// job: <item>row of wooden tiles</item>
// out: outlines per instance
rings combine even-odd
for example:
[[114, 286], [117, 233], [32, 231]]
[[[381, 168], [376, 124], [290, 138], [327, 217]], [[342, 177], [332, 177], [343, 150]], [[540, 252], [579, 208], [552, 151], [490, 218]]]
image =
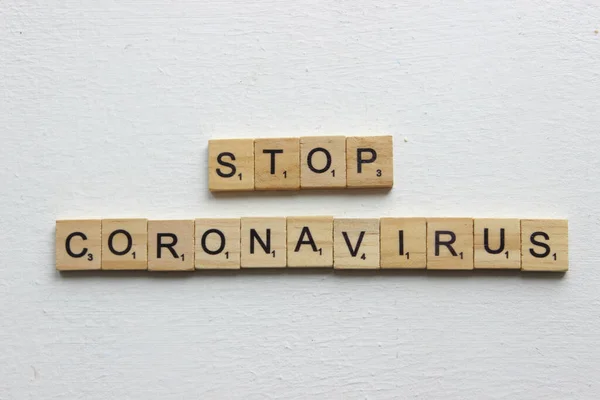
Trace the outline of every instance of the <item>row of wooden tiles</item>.
[[484, 268], [503, 269], [520, 269], [528, 271], [566, 271], [568, 267], [568, 225], [567, 220], [522, 219], [425, 218], [407, 218], [355, 219], [320, 216], [316, 217], [280, 217], [174, 220], [121, 219], [73, 220], [60, 220], [56, 222], [56, 269], [61, 270], [126, 270], [183, 271], [199, 269], [277, 268], [286, 267], [333, 267], [337, 269], [368, 269], [391, 268], [465, 270]]
[[214, 191], [292, 190], [328, 188], [389, 188], [393, 186], [393, 136], [348, 137], [340, 136], [318, 136], [318, 137], [209, 140], [209, 178], [209, 190]]

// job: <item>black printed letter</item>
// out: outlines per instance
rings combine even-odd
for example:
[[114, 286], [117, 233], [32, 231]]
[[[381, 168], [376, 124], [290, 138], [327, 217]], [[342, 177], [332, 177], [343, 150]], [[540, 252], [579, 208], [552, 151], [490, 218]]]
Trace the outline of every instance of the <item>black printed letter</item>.
[[[224, 249], [226, 244], [226, 240], [224, 235], [222, 231], [213, 228], [208, 230], [202, 235], [201, 240], [201, 246], [204, 252], [210, 255], [215, 255], [221, 253]], [[206, 242], [207, 236], [212, 233], [216, 233], [220, 239], [220, 244], [217, 250], [211, 250], [207, 248]]]
[[[435, 256], [439, 256], [440, 250], [440, 246], [446, 246], [452, 255], [453, 256], [457, 256], [456, 252], [451, 245], [455, 242], [456, 236], [454, 232], [450, 231], [435, 231]], [[441, 235], [450, 235], [450, 240], [446, 241], [441, 241], [440, 238]]]
[[530, 240], [533, 245], [539, 246], [544, 248], [546, 250], [542, 253], [536, 253], [533, 248], [530, 248], [529, 251], [531, 255], [537, 258], [545, 258], [550, 254], [551, 250], [549, 245], [540, 241], [536, 240], [536, 237], [539, 236], [543, 237], [545, 240], [549, 240], [549, 235], [544, 232], [537, 231], [531, 234]]
[[82, 251], [79, 253], [74, 253], [71, 249], [71, 240], [76, 236], [80, 237], [83, 240], [87, 240], [87, 236], [84, 233], [80, 232], [74, 232], [67, 236], [65, 244], [66, 248], [66, 251], [69, 256], [75, 258], [80, 258], [84, 256], [88, 251], [88, 249], [84, 247]]
[[[358, 148], [357, 151], [357, 173], [362, 173], [362, 164], [371, 163], [373, 163], [377, 158], [377, 154], [375, 150], [371, 148]], [[370, 153], [371, 157], [368, 159], [363, 159], [362, 157], [362, 153]]]
[[270, 154], [270, 174], [275, 174], [275, 155], [283, 153], [283, 149], [276, 149], [278, 150], [272, 149], [266, 149], [262, 151], [265, 154]]
[[398, 232], [399, 240], [399, 255], [404, 255], [404, 232], [403, 230], [399, 230]]
[[271, 252], [271, 229], [266, 229], [266, 243], [262, 240], [258, 234], [255, 229], [250, 229], [250, 253], [253, 254], [255, 253], [254, 248], [255, 250], [255, 239], [267, 254]]
[[364, 236], [365, 235], [365, 231], [361, 231], [355, 249], [352, 248], [350, 241], [348, 237], [347, 232], [342, 232], [343, 237], [352, 257], [356, 257], [356, 255], [357, 255]]
[[[296, 246], [294, 252], [299, 252], [301, 245], [306, 244], [310, 244], [312, 249], [312, 251], [317, 252], [318, 250], [316, 244], [308, 227], [304, 226], [302, 229], [301, 233]], [[307, 240], [303, 240], [303, 239], [305, 235], [309, 238]]]
[[[173, 248], [177, 243], [178, 239], [176, 235], [172, 233], [157, 233], [157, 258], [161, 258], [161, 253], [163, 247], [168, 249], [174, 258], [180, 258], [176, 252]], [[162, 243], [162, 238], [164, 238], [167, 237], [171, 239], [171, 243]]]
[[219, 154], [217, 158], [217, 162], [221, 165], [222, 165], [231, 169], [231, 171], [227, 173], [222, 172], [220, 168], [217, 168], [216, 171], [219, 176], [225, 178], [229, 178], [234, 176], [236, 172], [236, 168], [234, 164], [224, 161], [223, 162], [223, 157], [229, 157], [232, 161], [236, 161], [235, 155], [230, 152], [223, 152]]
[[485, 227], [484, 232], [484, 247], [486, 251], [487, 252], [491, 254], [499, 254], [503, 252], [505, 245], [505, 232], [504, 228], [500, 228], [500, 244], [498, 249], [494, 250], [490, 249], [489, 244], [489, 229]]
[[[318, 173], [323, 173], [327, 171], [331, 166], [332, 161], [330, 152], [323, 148], [319, 147], [313, 149], [308, 153], [307, 158], [307, 165], [309, 169], [313, 172]], [[312, 156], [317, 152], [322, 152], [325, 154], [326, 158], [326, 162], [325, 166], [321, 169], [318, 169], [314, 167], [312, 161]]]
[[[108, 242], [108, 246], [110, 251], [114, 254], [120, 256], [127, 254], [131, 249], [132, 247], [132, 239], [131, 235], [127, 231], [120, 229], [116, 230], [109, 235]], [[124, 250], [122, 251], [118, 251], [114, 249], [113, 243], [114, 237], [119, 234], [124, 234], [127, 239], [127, 244]]]

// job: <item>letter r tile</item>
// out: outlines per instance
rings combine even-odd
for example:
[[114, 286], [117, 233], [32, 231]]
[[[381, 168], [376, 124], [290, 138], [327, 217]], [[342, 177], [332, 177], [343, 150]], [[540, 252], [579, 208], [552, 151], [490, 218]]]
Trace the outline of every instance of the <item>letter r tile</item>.
[[427, 220], [427, 269], [454, 270], [473, 270], [473, 218], [431, 218]]
[[150, 220], [148, 223], [148, 270], [153, 271], [190, 271], [194, 270], [194, 220]]

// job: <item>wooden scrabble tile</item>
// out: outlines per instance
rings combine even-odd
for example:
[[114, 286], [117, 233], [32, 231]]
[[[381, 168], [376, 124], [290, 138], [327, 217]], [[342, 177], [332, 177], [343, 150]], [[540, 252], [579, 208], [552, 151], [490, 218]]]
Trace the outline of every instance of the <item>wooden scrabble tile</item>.
[[56, 220], [56, 269], [60, 271], [87, 270], [97, 270], [101, 269], [101, 220]]
[[241, 268], [281, 268], [286, 267], [286, 217], [258, 217], [256, 218], [241, 218]]
[[380, 236], [381, 268], [416, 269], [422, 269], [426, 268], [427, 255], [426, 218], [381, 218], [380, 223]]
[[323, 216], [315, 216], [313, 217], [287, 217], [287, 267], [333, 267], [333, 217]]
[[147, 219], [102, 219], [102, 270], [146, 270], [148, 266], [147, 249]]
[[222, 219], [196, 219], [195, 224], [195, 236], [196, 240], [195, 249], [195, 269], [239, 269], [241, 265], [240, 260], [241, 247], [240, 240], [240, 218], [226, 218]]
[[525, 219], [521, 221], [521, 238], [522, 242], [521, 246], [522, 266], [522, 271], [546, 271], [563, 272], [568, 270], [568, 220], [536, 219]]
[[392, 136], [375, 136], [371, 137], [349, 137], [346, 139], [347, 175], [347, 188], [389, 188], [393, 186], [393, 143]]
[[209, 140], [208, 148], [209, 152], [209, 189], [212, 191], [250, 191], [254, 190], [254, 139], [225, 139], [223, 140]]
[[300, 187], [300, 173], [299, 142], [299, 138], [274, 138], [270, 139], [255, 139], [255, 190], [298, 190]]
[[150, 220], [148, 223], [148, 270], [153, 271], [190, 271], [194, 270], [194, 220]]
[[346, 138], [343, 136], [322, 136], [318, 137], [300, 137], [301, 185], [302, 189], [325, 188], [346, 188]]
[[520, 253], [521, 241], [520, 219], [485, 219], [479, 218], [474, 220], [474, 269], [521, 269], [521, 251]]
[[427, 269], [446, 270], [469, 270], [473, 269], [473, 218], [432, 218], [427, 220]]
[[379, 242], [379, 219], [336, 219], [334, 221], [334, 268], [339, 269], [379, 269], [380, 265]]

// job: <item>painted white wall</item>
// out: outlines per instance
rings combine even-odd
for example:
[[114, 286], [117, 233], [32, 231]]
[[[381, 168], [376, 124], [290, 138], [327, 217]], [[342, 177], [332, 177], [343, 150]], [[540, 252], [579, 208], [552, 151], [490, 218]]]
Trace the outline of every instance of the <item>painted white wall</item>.
[[[600, 398], [600, 259], [598, 230], [600, 119], [600, 9], [597, 1], [292, 1], [5, 1], [0, 3], [0, 399], [292, 399], [296, 398], [591, 399]], [[339, 216], [467, 216], [564, 217], [570, 220], [571, 271], [564, 276], [509, 273], [349, 273], [285, 271], [193, 274], [87, 273], [62, 276], [54, 271], [54, 225], [56, 218], [118, 216], [161, 218], [257, 215], [302, 215], [315, 213]], [[393, 134], [395, 139], [395, 187], [388, 195], [350, 192], [240, 195], [215, 198], [207, 191], [206, 152], [208, 138], [316, 135], [329, 134]]]

